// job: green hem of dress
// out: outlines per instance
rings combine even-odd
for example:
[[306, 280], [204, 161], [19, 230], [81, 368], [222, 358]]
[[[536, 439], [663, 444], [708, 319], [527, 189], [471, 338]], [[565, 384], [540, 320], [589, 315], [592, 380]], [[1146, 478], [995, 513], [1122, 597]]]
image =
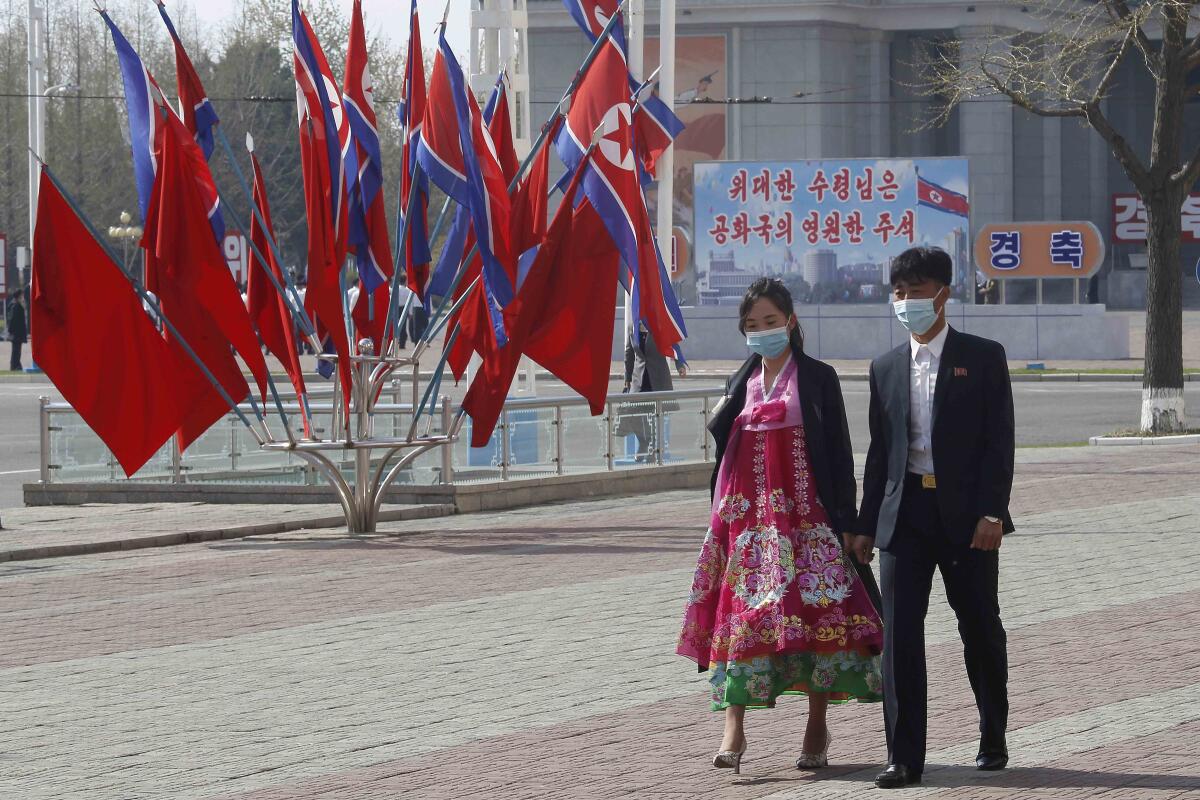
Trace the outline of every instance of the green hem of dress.
[[[827, 705], [847, 705], [854, 703], [874, 704], [883, 702], [883, 697], [880, 695], [864, 697], [855, 696], [846, 698], [832, 699], [827, 700]], [[776, 706], [768, 704], [752, 704], [743, 706], [748, 710], [771, 710]], [[807, 697], [810, 693], [800, 690], [786, 690], [778, 696], [798, 696]], [[710, 703], [710, 709], [715, 712], [722, 711], [735, 704], [725, 703]], [[813, 694], [828, 694], [827, 691]]]
[[874, 703], [882, 700], [881, 658], [877, 655], [850, 651], [825, 654], [803, 652], [770, 654], [732, 662], [715, 662], [710, 666], [711, 710], [719, 711], [734, 705], [750, 708], [771, 708], [780, 695], [826, 694], [829, 703], [842, 704], [851, 700]]

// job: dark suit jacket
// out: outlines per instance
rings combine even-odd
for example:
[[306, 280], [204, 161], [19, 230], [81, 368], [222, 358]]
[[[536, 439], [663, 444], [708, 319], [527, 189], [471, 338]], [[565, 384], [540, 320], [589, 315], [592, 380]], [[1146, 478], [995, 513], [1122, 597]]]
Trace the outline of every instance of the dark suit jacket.
[[[838, 376], [833, 368], [793, 347], [792, 353], [797, 369], [797, 383], [810, 462], [818, 497], [829, 515], [833, 529], [839, 540], [843, 531], [856, 531], [856, 485], [852, 448]], [[761, 357], [754, 355], [727, 382], [724, 401], [709, 421], [708, 428], [716, 443], [716, 463], [710, 485], [710, 496], [715, 493], [715, 485], [734, 422], [745, 406], [748, 380], [761, 365]], [[870, 567], [855, 563], [870, 599], [877, 610], [882, 608], [879, 590]]]
[[[1005, 532], [1014, 530], [1008, 510], [1014, 470], [1015, 430], [1012, 394], [1005, 352], [1000, 343], [949, 329], [941, 357], [932, 408], [932, 446], [938, 504], [944, 529], [955, 543], [969, 544], [981, 516], [1001, 517]], [[870, 372], [870, 443], [865, 467], [862, 507], [857, 531], [875, 538], [876, 546], [885, 550], [890, 543], [899, 512], [908, 462], [911, 350], [909, 341], [873, 361]]]
[[[643, 384], [648, 377], [650, 391], [670, 391], [674, 389], [671, 371], [667, 358], [660, 353], [651, 333], [647, 331], [641, 336], [636, 331], [626, 333], [625, 364], [625, 382], [630, 384], [632, 392], [644, 391]], [[680, 365], [676, 361], [676, 369]]]
[[12, 302], [9, 307], [6, 321], [8, 332], [9, 341], [23, 343], [28, 340], [28, 325], [25, 305]]

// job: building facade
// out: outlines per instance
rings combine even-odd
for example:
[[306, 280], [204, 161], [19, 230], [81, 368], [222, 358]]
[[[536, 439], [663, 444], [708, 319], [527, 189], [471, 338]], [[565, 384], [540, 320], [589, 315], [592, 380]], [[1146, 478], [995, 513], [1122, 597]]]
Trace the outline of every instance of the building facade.
[[[1041, 288], [1043, 303], [1070, 302], [1075, 295], [1117, 308], [1145, 307], [1144, 245], [1112, 243], [1114, 195], [1134, 192], [1102, 138], [1075, 119], [1040, 119], [999, 97], [958, 105], [944, 126], [931, 126], [936, 107], [913, 91], [915, 64], [923, 44], [942, 39], [979, 40], [999, 29], [1027, 30], [1032, 18], [1009, 1], [880, 0], [807, 2], [803, 0], [679, 0], [677, 8], [677, 109], [697, 137], [702, 137], [691, 160], [677, 156], [676, 225], [690, 225], [690, 163], [708, 158], [735, 160], [962, 157], [969, 160], [971, 228], [938, 244], [966, 260], [976, 231], [992, 222], [1087, 220], [1097, 225], [1109, 246], [1099, 278], [1078, 287], [1070, 280], [1046, 280]], [[587, 42], [559, 0], [528, 0], [531, 119], [538, 127], [553, 108], [587, 50]], [[1129, 58], [1118, 75], [1105, 108], [1110, 119], [1140, 153], [1149, 153], [1154, 86]], [[657, 65], [657, 1], [646, 0], [646, 71]], [[1038, 293], [1034, 281], [1007, 281], [1005, 303], [1035, 303]], [[1200, 287], [1194, 277], [1185, 278], [1184, 306], [1200, 308]], [[1192, 276], [1200, 245], [1185, 244], [1180, 269]], [[794, 255], [806, 275], [824, 261], [800, 247]], [[1189, 117], [1187, 140], [1200, 138], [1200, 106]], [[736, 274], [725, 273], [720, 292], [732, 293]], [[701, 301], [688, 286], [685, 278], [680, 293], [686, 302]], [[690, 73], [679, 60], [691, 58]]]

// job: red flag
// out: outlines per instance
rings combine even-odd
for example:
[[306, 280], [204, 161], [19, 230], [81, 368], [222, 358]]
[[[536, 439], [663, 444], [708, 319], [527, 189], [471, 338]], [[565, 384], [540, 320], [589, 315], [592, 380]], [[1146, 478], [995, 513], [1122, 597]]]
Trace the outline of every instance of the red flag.
[[[549, 156], [551, 148], [547, 145], [542, 148], [531, 165], [528, 173], [518, 186], [512, 198], [512, 228], [513, 251], [518, 257], [542, 242], [547, 233]], [[554, 136], [551, 130], [550, 137]]]
[[[615, 314], [615, 297], [620, 259], [615, 247], [605, 234], [603, 222], [586, 199], [575, 211], [569, 237], [551, 265], [542, 268], [551, 273], [545, 304], [554, 311], [540, 320], [525, 349], [527, 355], [588, 400], [593, 416], [602, 412], [607, 395], [612, 353], [612, 336]], [[525, 281], [533, 281], [537, 259]]]
[[585, 201], [576, 212], [572, 208], [581, 170], [568, 188], [544, 240], [523, 283], [504, 314], [510, 339], [506, 346], [484, 354], [483, 364], [463, 401], [463, 407], [472, 417], [472, 447], [486, 446], [499, 417], [523, 352], [586, 397], [594, 415], [602, 411], [607, 393], [615, 308], [614, 297], [619, 259], [599, 217]]
[[670, 147], [673, 142], [671, 135], [656, 119], [643, 108], [639, 107], [633, 117], [633, 123], [635, 134], [635, 142], [638, 153], [638, 157], [648, 175], [652, 178], [656, 178], [656, 166], [658, 158]]
[[263, 228], [256, 216], [252, 216], [251, 238], [258, 252], [267, 256], [267, 264], [263, 264], [255, 252], [250, 255], [256, 262], [249, 270], [247, 282], [247, 303], [250, 315], [267, 349], [279, 359], [298, 394], [305, 394], [306, 390], [293, 330], [292, 320], [284, 299], [263, 272], [264, 266], [274, 274], [280, 285], [284, 285], [284, 277], [267, 237], [274, 238], [273, 225], [263, 174], [257, 156], [251, 153], [253, 172], [253, 200], [261, 212], [267, 227]]
[[510, 182], [520, 168], [520, 161], [516, 153], [508, 97], [507, 77], [502, 75], [497, 83], [494, 96], [483, 114], [496, 151], [497, 160], [506, 180]]
[[[204, 187], [211, 184], [211, 176], [199, 146], [178, 118], [169, 114], [164, 125], [161, 160], [149, 208], [142, 245], [146, 252], [147, 286], [159, 296], [163, 311], [234, 399], [240, 401], [246, 396], [246, 384], [230, 351], [230, 344], [241, 355], [257, 381], [262, 397], [266, 395], [266, 365], [246, 308], [209, 226]], [[186, 422], [181, 432], [181, 447], [185, 447], [227, 411], [224, 401], [210, 386], [200, 390], [209, 397]]]
[[40, 182], [32, 267], [32, 357], [117, 459], [127, 476], [134, 474], [180, 427], [187, 398], [178, 392], [203, 378], [192, 364], [181, 362], [147, 316], [128, 281], [75, 214], [44, 170]]

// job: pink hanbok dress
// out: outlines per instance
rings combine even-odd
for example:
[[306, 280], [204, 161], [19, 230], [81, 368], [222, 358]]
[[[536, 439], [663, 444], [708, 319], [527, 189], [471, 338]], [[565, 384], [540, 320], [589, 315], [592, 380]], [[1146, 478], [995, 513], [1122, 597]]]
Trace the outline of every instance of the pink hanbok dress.
[[768, 393], [761, 369], [748, 380], [745, 408], [736, 421], [718, 475], [709, 530], [705, 536], [687, 603], [677, 651], [711, 672], [713, 711], [732, 705], [772, 708], [778, 695], [822, 692], [834, 701], [880, 701], [882, 686], [879, 655], [882, 647], [882, 623], [853, 565], [847, 559], [816, 492], [806, 443], [794, 361], [789, 360]]

